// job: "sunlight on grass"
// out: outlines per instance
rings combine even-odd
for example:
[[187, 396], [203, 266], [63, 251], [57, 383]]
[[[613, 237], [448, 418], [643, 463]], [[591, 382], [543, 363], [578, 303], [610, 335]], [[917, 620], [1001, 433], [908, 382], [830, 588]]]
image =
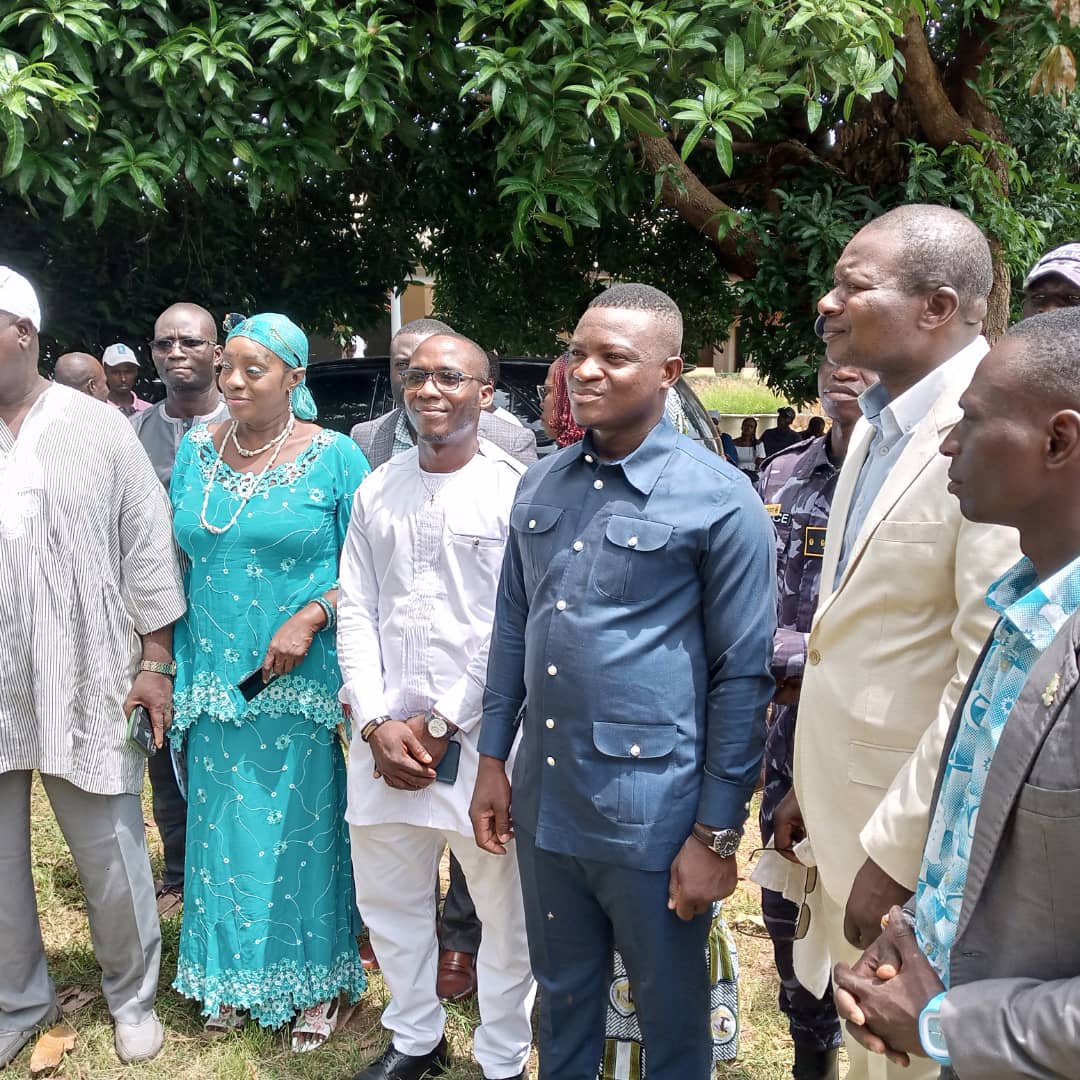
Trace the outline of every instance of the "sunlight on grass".
[[[158, 1009], [167, 1029], [166, 1047], [158, 1058], [142, 1066], [121, 1066], [114, 1054], [108, 1013], [100, 996], [69, 1018], [78, 1033], [77, 1047], [66, 1059], [62, 1076], [87, 1080], [346, 1080], [383, 1050], [388, 1040], [378, 1020], [388, 995], [379, 975], [371, 977], [368, 991], [347, 1023], [322, 1050], [306, 1055], [291, 1054], [286, 1035], [253, 1028], [210, 1043], [204, 1039], [197, 1006], [168, 989], [175, 971], [180, 921], [177, 917], [164, 925], [164, 952]], [[51, 972], [58, 988], [73, 986], [99, 990], [100, 972], [94, 959], [75, 869], [39, 782], [34, 785], [33, 800], [34, 873]], [[791, 1052], [786, 1025], [776, 1010], [777, 983], [768, 939], [735, 930], [740, 959], [741, 1043], [739, 1060], [716, 1071], [725, 1080], [781, 1080], [790, 1076]], [[481, 1080], [482, 1074], [471, 1057], [471, 1033], [479, 1019], [474, 1001], [448, 1007], [447, 1033], [454, 1063], [445, 1075], [448, 1080]], [[758, 888], [742, 879], [727, 908], [729, 921], [736, 925], [760, 914]], [[5, 1074], [13, 1079], [29, 1077], [29, 1047]], [[743, 853], [758, 843], [755, 802]], [[156, 870], [160, 871], [160, 847], [156, 831], [150, 826], [148, 834]], [[144, 814], [148, 824], [152, 822], [147, 789]], [[535, 1077], [535, 1052], [530, 1066]]]
[[773, 414], [781, 407], [788, 404], [787, 399], [776, 395], [765, 383], [736, 377], [699, 377], [692, 380], [693, 389], [707, 410], [714, 410], [722, 413], [745, 414]]

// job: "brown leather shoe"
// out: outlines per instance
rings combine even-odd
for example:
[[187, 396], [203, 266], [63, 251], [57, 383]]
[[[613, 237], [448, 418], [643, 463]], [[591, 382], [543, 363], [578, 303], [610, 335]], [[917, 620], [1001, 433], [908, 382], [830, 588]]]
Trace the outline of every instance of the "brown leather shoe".
[[183, 906], [183, 894], [182, 887], [176, 886], [163, 886], [157, 893], [157, 909], [159, 918], [163, 920], [171, 918], [180, 914]]
[[379, 962], [370, 941], [366, 941], [359, 947], [359, 953], [364, 971], [378, 971], [380, 968]]
[[465, 952], [445, 950], [441, 952], [438, 968], [436, 988], [438, 997], [443, 1001], [458, 1002], [476, 993], [477, 985], [474, 955]]

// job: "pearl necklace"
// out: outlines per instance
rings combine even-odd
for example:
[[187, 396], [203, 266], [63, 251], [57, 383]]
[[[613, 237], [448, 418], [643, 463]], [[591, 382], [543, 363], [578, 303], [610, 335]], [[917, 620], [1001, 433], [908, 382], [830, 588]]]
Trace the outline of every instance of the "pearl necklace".
[[[235, 439], [236, 422], [234, 420], [217, 454], [205, 490], [200, 516], [200, 525], [214, 535], [224, 534], [234, 526], [247, 504], [256, 492], [265, 476], [275, 464], [285, 440], [280, 436], [275, 440], [277, 444], [271, 457], [261, 473], [256, 477], [246, 473], [241, 486], [242, 500], [226, 526], [220, 527], [209, 523], [206, 516], [210, 494], [222, 459], [222, 450], [228, 438]], [[295, 419], [291, 418], [283, 434], [287, 434], [292, 428]]]
[[258, 449], [248, 450], [240, 445], [236, 436], [237, 424], [233, 423], [229, 431], [229, 437], [239, 455], [246, 458], [254, 458], [279, 445], [285, 441], [291, 433], [295, 425], [295, 416], [290, 412], [289, 419], [280, 433], [268, 443]]

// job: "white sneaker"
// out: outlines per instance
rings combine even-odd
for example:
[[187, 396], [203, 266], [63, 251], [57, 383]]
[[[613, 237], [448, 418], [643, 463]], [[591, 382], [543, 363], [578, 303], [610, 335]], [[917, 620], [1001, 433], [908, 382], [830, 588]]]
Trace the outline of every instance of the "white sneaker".
[[139, 1024], [129, 1024], [115, 1023], [114, 1044], [117, 1056], [124, 1063], [131, 1063], [152, 1059], [159, 1053], [163, 1046], [165, 1035], [164, 1028], [156, 1013], [152, 1013], [148, 1019]]

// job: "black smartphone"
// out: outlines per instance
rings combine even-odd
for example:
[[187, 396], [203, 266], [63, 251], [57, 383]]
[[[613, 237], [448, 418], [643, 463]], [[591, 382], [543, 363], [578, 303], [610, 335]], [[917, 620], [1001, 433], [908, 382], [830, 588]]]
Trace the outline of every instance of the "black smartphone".
[[456, 781], [459, 767], [461, 747], [460, 742], [451, 740], [448, 744], [446, 752], [435, 769], [435, 781], [452, 784]]
[[264, 683], [262, 669], [258, 668], [243, 679], [237, 687], [247, 702], [251, 701], [278, 677], [272, 674], [270, 679]]
[[128, 716], [128, 741], [148, 757], [153, 755], [157, 750], [155, 743], [153, 729], [149, 713], [143, 705], [137, 705]]

